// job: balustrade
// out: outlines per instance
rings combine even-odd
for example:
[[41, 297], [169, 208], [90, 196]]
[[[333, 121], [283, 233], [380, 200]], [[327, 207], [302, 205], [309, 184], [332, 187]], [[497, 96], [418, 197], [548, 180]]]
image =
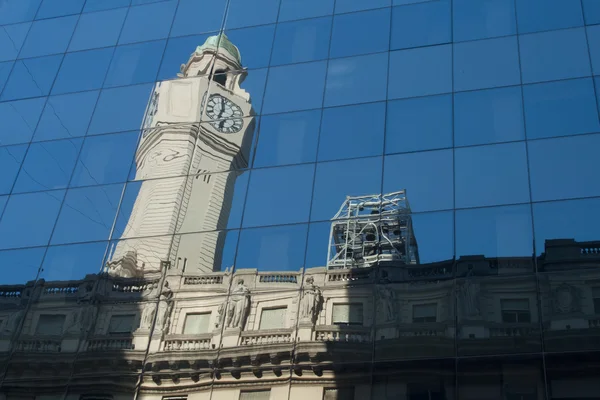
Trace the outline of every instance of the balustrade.
[[291, 335], [291, 331], [283, 331], [279, 330], [270, 332], [264, 331], [250, 331], [242, 333], [240, 342], [242, 346], [249, 345], [262, 345], [284, 343], [290, 343], [292, 340]]
[[371, 341], [371, 336], [370, 329], [361, 327], [359, 328], [354, 328], [332, 326], [328, 327], [317, 327], [315, 331], [315, 341], [332, 342], [346, 342], [365, 343]]
[[180, 337], [178, 338], [168, 338], [163, 342], [162, 349], [164, 351], [192, 351], [207, 350], [211, 349], [211, 337]]
[[23, 352], [61, 352], [62, 339], [25, 339], [23, 340], [19, 340], [16, 344], [16, 350]]
[[104, 351], [127, 350], [134, 350], [133, 338], [129, 337], [124, 337], [120, 338], [112, 337], [106, 338], [97, 338], [89, 340], [87, 344], [87, 351]]

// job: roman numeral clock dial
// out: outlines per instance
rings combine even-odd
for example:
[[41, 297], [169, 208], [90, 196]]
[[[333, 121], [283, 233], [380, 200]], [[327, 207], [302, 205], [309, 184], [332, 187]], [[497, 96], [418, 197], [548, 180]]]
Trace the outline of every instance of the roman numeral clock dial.
[[217, 94], [213, 94], [209, 98], [206, 104], [205, 115], [213, 121], [209, 123], [218, 131], [222, 133], [237, 133], [243, 128], [243, 111], [239, 106], [222, 96]]

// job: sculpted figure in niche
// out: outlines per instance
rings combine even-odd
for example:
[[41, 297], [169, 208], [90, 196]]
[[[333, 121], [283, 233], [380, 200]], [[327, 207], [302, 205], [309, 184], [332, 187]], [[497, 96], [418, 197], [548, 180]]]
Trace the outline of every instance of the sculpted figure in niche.
[[226, 306], [227, 302], [225, 302], [220, 304], [217, 311], [218, 315], [217, 316], [217, 320], [214, 327], [218, 328], [222, 327], [225, 320], [226, 312]]
[[396, 318], [396, 295], [394, 291], [387, 286], [380, 286], [378, 292], [378, 300], [380, 308], [378, 314], [383, 316], [383, 322], [394, 321]]
[[20, 310], [10, 315], [4, 326], [3, 330], [3, 334], [12, 334], [16, 331], [19, 324], [23, 316], [24, 312], [24, 310]]
[[140, 324], [140, 329], [150, 330], [152, 324], [152, 320], [156, 311], [156, 304], [154, 303], [148, 303], [145, 307], [142, 313]]
[[469, 267], [469, 270], [466, 276], [463, 284], [461, 285], [459, 294], [465, 318], [466, 317], [471, 317], [478, 316], [480, 312], [479, 307], [480, 284], [473, 279], [473, 269]]
[[173, 294], [171, 289], [169, 287], [168, 282], [165, 282], [164, 287], [160, 295], [158, 306], [158, 310], [156, 319], [155, 328], [154, 330], [158, 332], [168, 333], [168, 329], [170, 317], [171, 312], [173, 303], [172, 298]]
[[319, 287], [314, 284], [314, 278], [310, 276], [305, 279], [305, 286], [303, 290], [300, 306], [300, 319], [309, 321], [313, 324], [315, 324], [322, 304], [322, 295]]
[[246, 316], [249, 308], [250, 300], [250, 291], [244, 284], [243, 279], [239, 279], [228, 300], [226, 316], [226, 328], [239, 328], [243, 330]]

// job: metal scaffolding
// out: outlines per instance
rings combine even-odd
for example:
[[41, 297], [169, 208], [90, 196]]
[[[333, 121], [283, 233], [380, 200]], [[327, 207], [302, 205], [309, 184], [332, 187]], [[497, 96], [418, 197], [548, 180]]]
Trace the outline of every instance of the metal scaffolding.
[[419, 264], [418, 249], [412, 226], [411, 214], [405, 190], [391, 193], [352, 197], [348, 196], [338, 211], [332, 219], [329, 242], [327, 269], [362, 268], [374, 266], [378, 264], [394, 265]]

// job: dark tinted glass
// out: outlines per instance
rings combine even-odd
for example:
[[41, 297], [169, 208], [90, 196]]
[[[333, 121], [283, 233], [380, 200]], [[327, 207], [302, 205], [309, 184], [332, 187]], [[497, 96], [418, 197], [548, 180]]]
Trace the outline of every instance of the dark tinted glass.
[[[383, 8], [377, 10], [346, 14], [340, 15], [336, 15], [333, 20], [333, 28], [331, 34], [331, 45], [329, 53], [331, 58], [348, 56], [385, 51], [389, 50], [390, 31], [390, 8]], [[363, 29], [355, 29], [360, 25]]]
[[450, 42], [451, 34], [451, 2], [448, 0], [437, 1], [413, 4], [392, 9], [392, 17], [391, 50], [431, 45], [440, 44]]
[[271, 65], [277, 65], [324, 59], [328, 57], [329, 40], [331, 29], [331, 17], [319, 18], [296, 21], [278, 24], [271, 58]]
[[516, 34], [516, 26], [515, 5], [514, 0], [454, 0], [453, 5], [453, 29], [455, 41], [464, 41]]

